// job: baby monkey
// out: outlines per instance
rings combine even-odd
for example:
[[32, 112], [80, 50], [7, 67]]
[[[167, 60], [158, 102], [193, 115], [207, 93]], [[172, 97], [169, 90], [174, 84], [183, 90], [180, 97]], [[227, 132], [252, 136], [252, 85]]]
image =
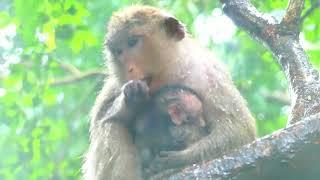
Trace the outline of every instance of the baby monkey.
[[163, 151], [177, 151], [185, 149], [185, 148], [209, 134], [209, 131], [206, 126], [206, 123], [203, 117], [203, 111], [202, 102], [193, 90], [184, 86], [178, 85], [170, 85], [160, 88], [151, 98], [151, 102], [147, 109], [138, 116], [135, 125], [135, 132], [134, 140], [140, 156], [143, 169], [148, 168], [149, 163]]

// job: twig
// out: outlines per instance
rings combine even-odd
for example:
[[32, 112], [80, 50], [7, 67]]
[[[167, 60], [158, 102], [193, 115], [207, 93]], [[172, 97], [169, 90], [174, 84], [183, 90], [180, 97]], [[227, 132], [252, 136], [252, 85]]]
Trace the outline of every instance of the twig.
[[106, 73], [100, 70], [90, 70], [90, 71], [77, 74], [78, 75], [71, 75], [67, 77], [60, 79], [55, 80], [49, 84], [51, 85], [49, 86], [57, 86], [70, 84], [78, 81], [83, 80], [88, 78], [97, 76], [98, 77], [102, 77], [106, 76]]
[[81, 74], [81, 71], [77, 68], [74, 66], [73, 65], [61, 62], [57, 62], [61, 68], [62, 68], [66, 71], [72, 74], [77, 75]]
[[68, 76], [60, 79], [56, 79], [51, 82], [50, 85], [51, 86], [58, 86], [65, 85], [73, 83], [86, 79], [97, 76], [98, 77], [105, 77], [106, 75], [106, 73], [100, 69], [96, 69], [87, 71], [86, 72], [82, 72], [76, 67], [71, 64], [66, 63], [59, 61], [55, 61], [58, 63], [59, 67], [63, 69], [67, 72], [71, 74], [71, 75]]
[[262, 96], [268, 101], [274, 102], [284, 105], [290, 105], [290, 100], [288, 96], [288, 95], [283, 92], [276, 92], [271, 94], [267, 93], [263, 93]]

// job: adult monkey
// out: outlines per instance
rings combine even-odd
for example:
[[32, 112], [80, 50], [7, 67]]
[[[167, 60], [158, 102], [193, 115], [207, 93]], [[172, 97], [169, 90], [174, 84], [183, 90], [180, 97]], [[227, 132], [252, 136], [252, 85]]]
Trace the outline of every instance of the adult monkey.
[[110, 73], [101, 92], [97, 98], [91, 114], [90, 133], [90, 144], [83, 167], [85, 179], [141, 179], [141, 169], [137, 151], [130, 129], [135, 117], [148, 99], [148, 96], [164, 85], [179, 84], [188, 87], [196, 92], [203, 101], [203, 113], [206, 124], [210, 130], [210, 134], [182, 151], [161, 152], [161, 156], [150, 165], [151, 172], [160, 172], [168, 168], [175, 168], [217, 157], [229, 152], [233, 149], [254, 140], [256, 135], [255, 122], [248, 109], [245, 102], [231, 80], [230, 76], [221, 64], [215, 60], [211, 53], [197, 44], [185, 31], [184, 26], [176, 19], [164, 11], [149, 6], [132, 6], [116, 13], [112, 16], [108, 26], [108, 32], [106, 36], [105, 46], [106, 54], [110, 54], [108, 65]]

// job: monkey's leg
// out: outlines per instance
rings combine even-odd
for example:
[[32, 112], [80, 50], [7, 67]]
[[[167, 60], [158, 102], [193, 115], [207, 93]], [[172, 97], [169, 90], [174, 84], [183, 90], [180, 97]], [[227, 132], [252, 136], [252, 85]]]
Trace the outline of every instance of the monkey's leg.
[[[106, 139], [107, 139], [111, 142], [107, 142], [110, 146], [108, 147], [112, 153], [110, 155], [109, 162], [103, 166], [104, 170], [100, 172], [103, 172], [112, 169], [112, 175], [110, 179], [118, 180], [133, 179], [140, 179], [141, 175], [141, 164], [137, 155], [136, 147], [133, 143], [132, 137], [128, 130], [125, 127], [118, 123], [108, 123], [104, 125], [106, 129], [105, 132]], [[100, 177], [104, 178], [103, 175]]]
[[92, 140], [90, 144], [88, 153], [86, 154], [86, 158], [84, 168], [85, 179], [100, 180], [108, 179], [113, 180], [124, 180], [128, 179], [139, 180], [141, 176], [141, 169], [140, 164], [141, 164], [137, 155], [136, 147], [133, 143], [131, 135], [126, 127], [121, 124], [114, 121], [110, 121], [104, 124], [104, 129], [96, 133], [91, 133], [91, 138]]

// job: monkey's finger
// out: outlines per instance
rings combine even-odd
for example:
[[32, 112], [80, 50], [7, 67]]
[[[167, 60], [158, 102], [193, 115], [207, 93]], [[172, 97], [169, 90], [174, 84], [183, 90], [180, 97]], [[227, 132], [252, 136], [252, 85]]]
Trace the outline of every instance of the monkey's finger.
[[149, 89], [146, 83], [140, 80], [132, 80], [125, 84], [124, 89], [123, 87], [123, 92], [125, 96], [125, 101], [126, 99], [127, 104], [133, 105], [134, 104], [138, 104], [146, 101], [149, 97]]
[[132, 80], [128, 82], [123, 86], [123, 92], [126, 98], [130, 97], [131, 95], [131, 90], [132, 92], [131, 88], [132, 89], [131, 87], [133, 82]]

